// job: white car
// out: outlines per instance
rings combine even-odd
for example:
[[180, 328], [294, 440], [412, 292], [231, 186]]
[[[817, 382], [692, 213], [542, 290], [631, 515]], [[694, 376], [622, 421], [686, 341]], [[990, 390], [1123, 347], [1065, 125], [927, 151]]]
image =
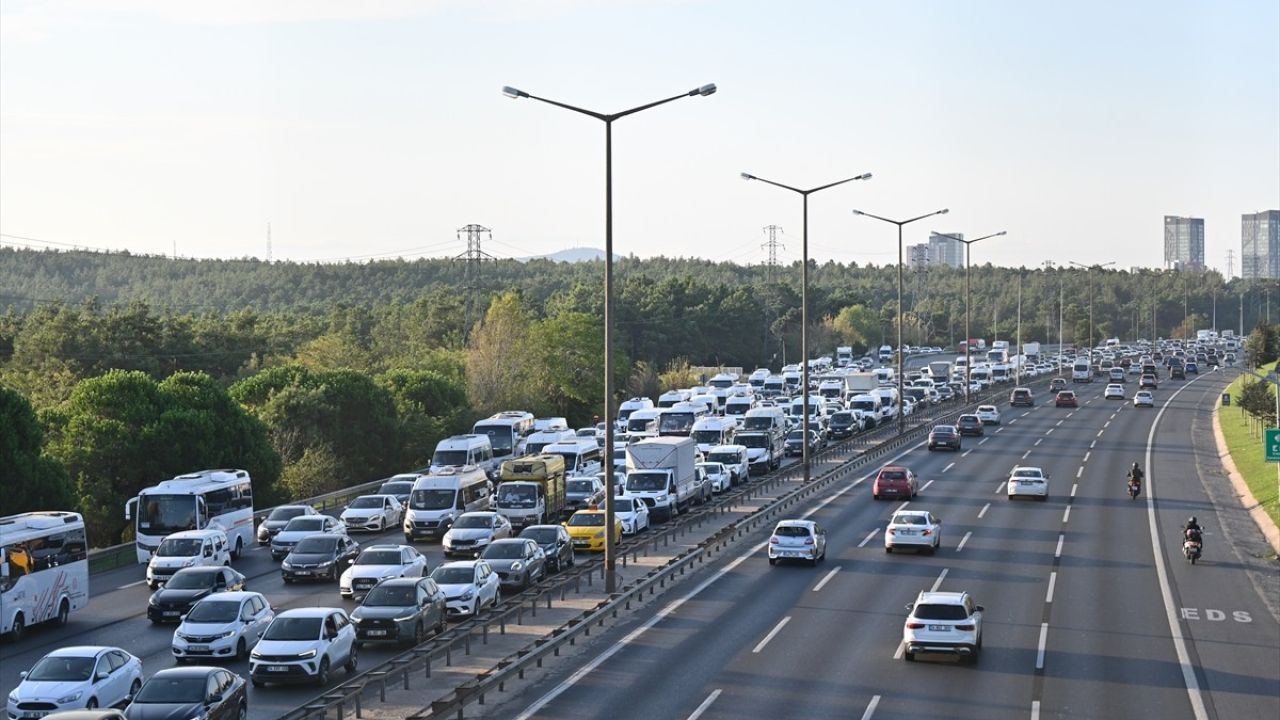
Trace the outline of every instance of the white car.
[[1007, 486], [1007, 495], [1009, 499], [1021, 496], [1029, 496], [1041, 501], [1047, 500], [1049, 490], [1048, 477], [1040, 467], [1018, 466], [1011, 471]]
[[441, 565], [432, 572], [431, 577], [445, 594], [447, 611], [450, 617], [461, 617], [475, 615], [487, 606], [497, 606], [499, 591], [500, 579], [485, 560], [452, 562]]
[[1141, 390], [1137, 392], [1133, 398], [1132, 403], [1134, 407], [1147, 407], [1154, 408], [1154, 396], [1149, 390]]
[[903, 647], [905, 660], [914, 661], [917, 655], [934, 653], [958, 655], [962, 660], [977, 663], [982, 646], [982, 623], [984, 607], [975, 604], [973, 598], [966, 592], [931, 592], [921, 591], [914, 603], [907, 606], [910, 611], [903, 628]]
[[187, 614], [175, 631], [170, 650], [178, 663], [200, 659], [244, 659], [259, 641], [275, 616], [270, 604], [262, 594], [249, 591], [236, 591], [217, 594], [198, 601]]
[[993, 405], [981, 405], [976, 408], [976, 413], [981, 421], [985, 425], [999, 425], [1001, 422], [1000, 413], [997, 407]]
[[1107, 385], [1104, 391], [1104, 399], [1116, 399], [1125, 400], [1125, 395], [1124, 388], [1121, 384], [1113, 383]]
[[259, 545], [269, 545], [271, 539], [293, 518], [304, 515], [317, 515], [317, 511], [309, 505], [285, 505], [274, 508], [267, 518], [259, 524], [256, 535]]
[[884, 536], [884, 545], [886, 553], [905, 547], [912, 547], [932, 555], [941, 545], [942, 521], [928, 511], [914, 510], [903, 510], [894, 514], [886, 528]]
[[272, 621], [255, 649], [251, 652], [249, 666], [251, 681], [256, 688], [270, 682], [289, 682], [310, 681], [321, 686], [327, 685], [332, 669], [340, 666], [345, 668], [348, 675], [355, 675], [358, 662], [358, 650], [355, 642], [356, 632], [345, 611], [339, 608], [316, 607], [291, 609], [278, 614]]
[[770, 565], [775, 565], [779, 560], [788, 559], [804, 560], [815, 567], [819, 561], [825, 558], [826, 544], [826, 531], [814, 521], [806, 520], [782, 520], [776, 526], [768, 544], [768, 557]]
[[339, 592], [342, 597], [362, 597], [382, 580], [400, 577], [423, 577], [428, 575], [427, 559], [414, 548], [406, 545], [384, 544], [366, 546], [353, 563], [341, 574], [339, 582]]
[[747, 481], [749, 474], [749, 449], [742, 445], [732, 444], [734, 445], [720, 445], [712, 448], [706, 457], [707, 462], [719, 462], [730, 472], [732, 484], [738, 484]]
[[339, 518], [349, 530], [361, 530], [379, 532], [399, 526], [403, 511], [403, 505], [396, 497], [389, 495], [367, 495], [355, 498], [341, 514]]
[[87, 708], [121, 706], [132, 700], [142, 685], [142, 663], [140, 659], [119, 648], [100, 646], [74, 646], [56, 649], [37, 661], [30, 671], [19, 673], [21, 680], [15, 689], [9, 693], [7, 703], [7, 718], [31, 718], [42, 717], [54, 711]]
[[346, 528], [338, 519], [325, 515], [305, 515], [291, 519], [271, 540], [271, 554], [273, 559], [279, 561], [289, 554], [295, 545], [306, 536], [321, 533], [346, 534]]
[[463, 513], [454, 522], [451, 528], [442, 538], [442, 553], [447, 557], [458, 555], [477, 557], [492, 540], [512, 537], [512, 525], [506, 517], [496, 512], [485, 511]]
[[717, 493], [723, 492], [731, 487], [732, 481], [732, 477], [729, 471], [723, 464], [716, 462], [704, 462], [696, 464], [706, 472], [707, 477], [711, 484], [712, 492]]
[[650, 522], [648, 506], [642, 499], [624, 495], [614, 497], [614, 507], [615, 517], [622, 522], [624, 535], [632, 535], [650, 527]]

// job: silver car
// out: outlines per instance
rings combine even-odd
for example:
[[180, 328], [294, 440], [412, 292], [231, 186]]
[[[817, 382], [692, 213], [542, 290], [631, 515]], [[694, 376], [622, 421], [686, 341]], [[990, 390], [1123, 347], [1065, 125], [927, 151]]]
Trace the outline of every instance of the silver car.
[[484, 551], [481, 556], [498, 575], [502, 590], [513, 589], [520, 591], [543, 579], [546, 574], [546, 557], [542, 548], [536, 541], [526, 538], [509, 538], [494, 541]]
[[464, 513], [457, 518], [451, 528], [442, 538], [442, 549], [446, 557], [459, 556], [478, 557], [489, 544], [495, 540], [512, 537], [512, 527], [510, 521], [499, 513], [488, 511]]
[[814, 521], [806, 520], [782, 520], [776, 526], [768, 544], [768, 557], [770, 565], [774, 565], [780, 560], [794, 559], [806, 561], [815, 567], [820, 560], [825, 559], [826, 541], [826, 531]]

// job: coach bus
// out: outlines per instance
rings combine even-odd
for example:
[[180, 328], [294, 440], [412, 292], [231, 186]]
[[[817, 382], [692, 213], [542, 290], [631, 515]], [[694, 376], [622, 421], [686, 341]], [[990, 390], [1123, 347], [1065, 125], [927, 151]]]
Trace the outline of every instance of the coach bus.
[[143, 490], [126, 504], [125, 518], [135, 520], [137, 561], [145, 564], [165, 537], [178, 531], [204, 529], [211, 527], [223, 530], [227, 535], [232, 557], [238, 558], [243, 548], [254, 543], [253, 493], [250, 475], [246, 470], [223, 469], [201, 471], [176, 477]]
[[16, 641], [29, 626], [50, 621], [65, 625], [70, 613], [88, 605], [89, 591], [86, 530], [82, 516], [75, 512], [48, 511], [27, 513], [0, 518], [0, 632]]

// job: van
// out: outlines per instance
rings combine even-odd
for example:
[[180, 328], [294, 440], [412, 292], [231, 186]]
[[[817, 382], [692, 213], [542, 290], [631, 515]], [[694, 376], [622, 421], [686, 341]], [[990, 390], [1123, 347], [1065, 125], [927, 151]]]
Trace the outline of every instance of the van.
[[439, 441], [434, 452], [429, 470], [433, 473], [447, 466], [477, 466], [487, 473], [495, 471], [497, 467], [489, 437], [481, 434], [466, 434], [449, 437]]
[[653, 409], [654, 405], [653, 401], [646, 397], [633, 397], [621, 403], [618, 410], [617, 417], [617, 428], [624, 431], [627, 427], [627, 422], [632, 412], [639, 410]]
[[689, 435], [696, 421], [710, 414], [704, 404], [691, 402], [681, 402], [663, 410], [658, 421], [658, 427], [659, 435], [684, 436]]
[[[542, 452], [546, 446], [558, 442], [574, 440], [579, 437], [575, 432], [568, 430], [550, 430], [548, 431], [537, 431], [528, 436], [524, 446], [526, 455], [536, 455]], [[589, 429], [593, 431], [591, 438], [585, 438], [594, 440], [594, 429]]]
[[188, 530], [170, 534], [163, 539], [149, 560], [146, 572], [146, 583], [153, 590], [168, 581], [178, 570], [189, 567], [230, 565], [230, 548], [226, 533], [220, 529], [207, 528], [202, 530]]
[[771, 375], [763, 381], [763, 388], [762, 392], [765, 396], [770, 397], [781, 395], [784, 391], [784, 379], [779, 375]]
[[658, 433], [658, 419], [662, 411], [657, 408], [646, 408], [632, 411], [629, 415], [626, 426], [626, 433], [632, 437], [656, 437]]
[[658, 408], [668, 408], [678, 403], [687, 401], [691, 395], [688, 390], [672, 390], [662, 394], [659, 398], [657, 405]]
[[738, 395], [729, 398], [726, 402], [725, 409], [725, 416], [732, 418], [742, 418], [750, 410], [758, 406], [759, 402], [754, 395]]
[[484, 470], [475, 465], [460, 466], [446, 466], [432, 471], [415, 482], [404, 517], [403, 530], [406, 543], [411, 543], [420, 537], [440, 537], [451, 528], [454, 520], [465, 512], [490, 510], [491, 496], [489, 480]]
[[727, 417], [705, 417], [695, 421], [691, 433], [699, 452], [706, 453], [716, 446], [732, 444], [732, 440], [737, 428], [737, 422], [735, 418]]
[[1072, 383], [1092, 383], [1092, 370], [1089, 362], [1087, 358], [1077, 358], [1074, 362], [1072, 368]]
[[602, 470], [602, 451], [598, 444], [593, 441], [584, 441], [575, 439], [551, 444], [543, 448], [543, 454], [558, 455], [564, 459], [564, 471], [567, 476], [594, 476]]

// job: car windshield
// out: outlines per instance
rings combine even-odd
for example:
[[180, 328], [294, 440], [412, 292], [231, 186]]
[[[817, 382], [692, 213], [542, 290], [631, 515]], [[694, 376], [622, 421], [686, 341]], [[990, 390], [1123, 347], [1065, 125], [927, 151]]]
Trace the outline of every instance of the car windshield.
[[589, 480], [570, 480], [567, 485], [567, 492], [574, 493], [591, 494], [594, 490], [593, 483]]
[[323, 618], [315, 617], [277, 617], [271, 623], [263, 637], [267, 640], [290, 641], [314, 640], [319, 638]]
[[530, 528], [520, 533], [520, 537], [532, 539], [540, 544], [548, 544], [554, 542], [557, 538], [558, 532], [553, 528]]
[[712, 453], [708, 455], [708, 460], [715, 463], [728, 464], [737, 464], [739, 459], [736, 453]]
[[420, 489], [412, 492], [410, 503], [411, 508], [418, 510], [441, 510], [453, 507], [456, 491], [451, 489]]
[[568, 522], [568, 525], [574, 527], [603, 527], [605, 524], [605, 516], [601, 513], [575, 513]]
[[797, 526], [791, 526], [783, 525], [776, 528], [773, 534], [782, 537], [809, 537], [811, 533], [807, 527]]
[[486, 559], [517, 559], [524, 557], [524, 544], [515, 542], [509, 543], [503, 543], [499, 542], [490, 546], [483, 552], [482, 557]]
[[944, 604], [920, 604], [915, 606], [913, 614], [916, 619], [931, 620], [961, 620], [966, 619], [968, 615], [964, 607], [960, 605]]
[[185, 676], [172, 677], [154, 676], [144, 684], [133, 701], [137, 703], [178, 704], [202, 703], [205, 698], [206, 677], [202, 675], [197, 677]]
[[366, 550], [360, 554], [355, 563], [358, 565], [399, 565], [401, 562], [401, 552], [398, 550]]
[[466, 464], [467, 454], [467, 450], [439, 450], [434, 453], [431, 464], [435, 466], [460, 466]]
[[441, 567], [432, 572], [431, 576], [437, 583], [449, 585], [470, 584], [474, 581], [474, 570], [470, 567]]
[[379, 490], [380, 494], [397, 496], [398, 497], [409, 495], [412, 489], [413, 483], [410, 481], [396, 481], [383, 484]]
[[891, 523], [897, 525], [928, 525], [927, 520], [925, 516], [916, 514], [899, 514], [894, 516]]
[[240, 603], [225, 601], [203, 601], [197, 603], [186, 616], [186, 622], [195, 623], [228, 623], [236, 620], [239, 615]]
[[492, 528], [492, 521], [490, 517], [486, 515], [470, 515], [464, 514], [456, 520], [453, 527], [458, 528], [467, 529]]
[[199, 539], [177, 538], [169, 538], [162, 541], [155, 553], [158, 557], [187, 557], [199, 554], [203, 541]]
[[975, 415], [964, 415], [959, 418], [959, 422], [962, 424], [972, 424], [980, 422], [980, 419]]
[[202, 570], [194, 572], [185, 569], [175, 574], [165, 585], [165, 589], [204, 589], [213, 587], [217, 578], [222, 576], [220, 572], [209, 572]]
[[66, 681], [81, 681], [89, 679], [97, 658], [90, 656], [46, 656], [37, 662], [24, 680], [31, 681], [47, 681], [51, 682]]
[[659, 473], [632, 473], [627, 476], [626, 487], [628, 491], [659, 491], [664, 489], [667, 485], [667, 475]]
[[375, 497], [370, 496], [366, 497], [359, 497], [352, 501], [348, 507], [351, 509], [373, 509], [382, 508], [384, 503], [382, 497]]
[[954, 428], [950, 426], [937, 426], [933, 429], [933, 433], [938, 434], [950, 434], [954, 433]]
[[285, 526], [284, 530], [289, 532], [308, 531], [322, 531], [324, 528], [324, 519], [319, 517], [312, 517], [311, 516], [294, 518]]
[[415, 604], [416, 596], [416, 586], [397, 585], [389, 586], [384, 584], [373, 588], [365, 598], [363, 605], [371, 607], [408, 607]]
[[294, 548], [294, 552], [300, 554], [320, 554], [331, 553], [335, 550], [338, 540], [336, 536], [310, 536], [302, 539]]
[[749, 448], [767, 448], [769, 445], [769, 440], [767, 436], [763, 434], [755, 434], [753, 435], [743, 435], [738, 437], [736, 441], [737, 443]]
[[280, 507], [273, 510], [270, 514], [267, 519], [273, 521], [287, 521], [299, 516], [305, 512], [305, 508], [299, 507]]
[[718, 430], [704, 430], [693, 431], [692, 435], [694, 442], [702, 444], [711, 444], [720, 442], [722, 433]]

